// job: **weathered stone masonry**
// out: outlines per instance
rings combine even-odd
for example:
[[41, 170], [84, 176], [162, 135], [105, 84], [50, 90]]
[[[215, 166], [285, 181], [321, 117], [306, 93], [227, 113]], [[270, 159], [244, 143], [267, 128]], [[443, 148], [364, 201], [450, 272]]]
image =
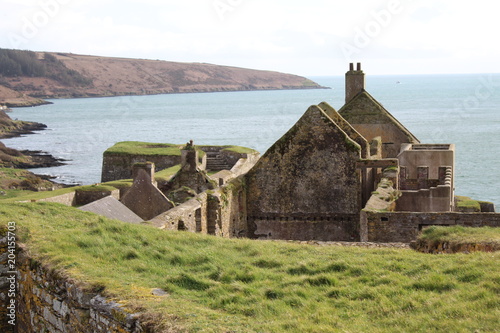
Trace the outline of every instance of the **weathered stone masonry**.
[[[8, 325], [5, 311], [7, 298], [5, 281], [6, 261], [3, 254], [0, 259], [0, 271], [2, 275], [0, 282], [0, 294], [1, 308], [0, 331], [4, 333], [38, 333], [43, 332], [66, 333], [107, 333], [111, 332], [124, 333], [135, 333], [144, 332], [136, 315], [130, 313], [118, 304], [107, 300], [96, 293], [83, 290], [79, 285], [30, 257], [28, 252], [22, 245], [18, 250], [16, 258], [17, 263], [16, 322], [16, 326]], [[0, 234], [0, 248], [5, 254], [6, 238]]]
[[361, 241], [370, 242], [410, 242], [416, 239], [420, 231], [425, 227], [434, 225], [443, 226], [459, 225], [469, 227], [481, 227], [485, 226], [496, 227], [500, 227], [500, 214], [492, 213], [470, 213], [448, 212], [437, 213], [401, 212], [376, 212], [364, 210], [361, 212], [360, 227]]

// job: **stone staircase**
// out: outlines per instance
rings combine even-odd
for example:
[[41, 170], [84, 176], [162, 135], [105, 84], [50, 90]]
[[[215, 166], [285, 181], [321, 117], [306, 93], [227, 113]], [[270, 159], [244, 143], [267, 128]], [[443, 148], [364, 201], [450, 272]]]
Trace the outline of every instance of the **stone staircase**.
[[207, 161], [206, 169], [212, 171], [229, 170], [233, 167], [227, 163], [225, 159], [224, 160], [218, 152], [208, 152], [206, 153]]

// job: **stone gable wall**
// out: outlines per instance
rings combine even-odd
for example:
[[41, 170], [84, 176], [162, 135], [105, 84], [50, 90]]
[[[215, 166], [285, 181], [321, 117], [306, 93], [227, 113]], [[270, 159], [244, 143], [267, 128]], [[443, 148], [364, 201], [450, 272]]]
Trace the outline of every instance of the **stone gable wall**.
[[[358, 223], [356, 219], [361, 208], [361, 179], [356, 163], [360, 158], [361, 148], [317, 106], [311, 106], [297, 123], [265, 153], [245, 177], [246, 181], [249, 236], [257, 238], [267, 237], [275, 239], [288, 239], [292, 237], [298, 239], [351, 240], [351, 231]], [[351, 222], [355, 226], [346, 226]], [[300, 231], [305, 232], [302, 237]], [[349, 219], [343, 217], [349, 215]]]

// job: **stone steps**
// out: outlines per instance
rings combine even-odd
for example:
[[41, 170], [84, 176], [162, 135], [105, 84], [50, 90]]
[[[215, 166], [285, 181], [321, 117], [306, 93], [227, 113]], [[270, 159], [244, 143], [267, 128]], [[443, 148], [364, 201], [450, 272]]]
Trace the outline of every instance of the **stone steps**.
[[231, 166], [227, 164], [227, 163], [221, 156], [218, 152], [207, 152], [207, 162], [206, 169], [209, 170], [213, 171], [226, 170], [230, 170]]

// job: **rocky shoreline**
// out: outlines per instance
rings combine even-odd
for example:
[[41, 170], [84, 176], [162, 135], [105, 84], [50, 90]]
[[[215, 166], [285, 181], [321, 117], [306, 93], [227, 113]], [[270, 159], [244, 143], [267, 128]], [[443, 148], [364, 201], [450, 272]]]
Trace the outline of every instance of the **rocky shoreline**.
[[[57, 158], [46, 152], [40, 151], [23, 150], [21, 151], [7, 147], [0, 141], [0, 166], [10, 168], [26, 169], [52, 167], [64, 165], [65, 160]], [[4, 139], [22, 136], [22, 135], [33, 134], [37, 131], [45, 130], [48, 127], [44, 124], [32, 122], [12, 120], [2, 109], [0, 112], [0, 139]]]
[[14, 129], [6, 129], [6, 131], [0, 134], [0, 139], [7, 139], [17, 137], [28, 134], [34, 134], [35, 131], [40, 131], [45, 129], [48, 127], [44, 124], [35, 122], [23, 122], [21, 126], [13, 128]]

